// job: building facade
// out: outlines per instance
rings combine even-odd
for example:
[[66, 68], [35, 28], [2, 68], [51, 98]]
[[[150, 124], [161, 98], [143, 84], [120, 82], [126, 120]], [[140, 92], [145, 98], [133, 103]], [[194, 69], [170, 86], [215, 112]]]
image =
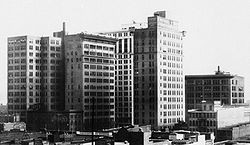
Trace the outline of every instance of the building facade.
[[143, 29], [136, 29], [134, 36], [134, 107], [134, 116], [135, 124], [143, 125], [150, 124], [155, 128], [170, 126], [177, 122], [179, 120], [184, 120], [185, 112], [184, 84], [183, 65], [183, 46], [182, 42], [183, 38], [183, 33], [178, 30], [178, 22], [166, 18], [166, 11], [154, 12], [154, 16], [148, 18], [148, 27]]
[[196, 109], [198, 104], [203, 100], [207, 102], [213, 103], [215, 101], [220, 101], [222, 105], [243, 104], [244, 102], [244, 78], [240, 76], [232, 75], [228, 73], [221, 72], [219, 68], [218, 67], [218, 71], [213, 75], [187, 75], [185, 78], [185, 84], [186, 104], [186, 110], [192, 109]]
[[233, 126], [237, 126], [242, 124], [249, 123], [249, 115], [246, 114], [247, 110], [250, 106], [236, 105], [226, 105], [222, 106], [219, 101], [215, 101], [215, 103], [210, 103], [203, 101], [204, 102], [200, 103], [198, 109], [194, 109], [188, 110], [188, 121], [189, 129], [192, 131], [207, 132], [214, 132], [216, 136], [218, 131], [219, 130], [225, 128], [229, 128]]
[[65, 36], [65, 65], [66, 72], [65, 89], [65, 104], [66, 110], [71, 112], [69, 119], [70, 130], [74, 131], [77, 130], [97, 130], [114, 127], [115, 123], [115, 51], [116, 39], [102, 36], [83, 33], [80, 34], [68, 35]]
[[116, 87], [115, 88], [115, 118], [116, 126], [124, 126], [134, 124], [134, 105], [133, 101], [134, 99], [134, 68], [134, 34], [135, 28], [141, 27], [141, 25], [135, 24], [129, 24], [131, 25], [126, 25], [119, 31], [101, 33], [117, 39], [118, 39], [116, 46], [115, 52], [116, 58], [116, 64], [115, 68], [116, 72], [115, 83]]
[[189, 128], [192, 131], [207, 132], [212, 132], [216, 133], [217, 129], [218, 118], [217, 117], [217, 113], [214, 109], [214, 104], [210, 103], [208, 103], [204, 101], [205, 102], [200, 102], [198, 109], [194, 110], [189, 110], [187, 114], [188, 118], [187, 120]]
[[59, 92], [64, 89], [64, 85], [61, 83], [64, 79], [60, 76], [64, 73], [61, 71], [62, 65], [62, 60], [61, 56], [62, 52], [61, 45], [61, 38], [51, 37], [20, 36], [16, 37], [9, 37], [8, 40], [8, 105], [8, 114], [20, 114], [21, 121], [27, 121], [27, 109], [37, 109], [37, 107], [42, 108], [47, 111], [60, 110], [64, 110], [64, 95]]

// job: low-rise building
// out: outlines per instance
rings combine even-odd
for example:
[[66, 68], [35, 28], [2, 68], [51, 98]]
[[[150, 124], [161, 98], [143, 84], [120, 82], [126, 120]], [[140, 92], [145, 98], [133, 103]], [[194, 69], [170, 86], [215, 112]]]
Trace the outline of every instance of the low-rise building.
[[244, 104], [244, 77], [230, 74], [230, 73], [225, 72], [221, 71], [219, 67], [215, 74], [203, 75], [186, 75], [185, 78], [185, 97], [186, 111], [190, 110], [191, 109], [197, 109], [198, 106], [203, 99], [207, 102], [212, 103], [215, 101], [220, 101], [222, 106], [223, 105], [233, 105]]
[[249, 123], [244, 123], [236, 125], [229, 126], [227, 127], [219, 128], [217, 132], [217, 136], [216, 140], [218, 141], [229, 140], [248, 140], [248, 138], [246, 139], [243, 138], [250, 135], [250, 123], [248, 122]]
[[132, 128], [121, 128], [118, 132], [113, 135], [114, 137], [114, 141], [120, 142], [124, 142], [126, 141], [131, 145], [180, 145], [184, 144], [197, 145], [212, 145], [214, 142], [214, 135], [213, 133], [201, 134], [200, 132], [196, 132], [181, 130], [177, 130], [170, 132], [166, 132], [152, 131], [150, 130], [150, 126], [136, 126]]
[[151, 135], [151, 129], [150, 131], [151, 126], [144, 126], [138, 127], [139, 126], [132, 128], [125, 129], [127, 128], [121, 127], [123, 128], [119, 129], [117, 133], [114, 133], [114, 140], [118, 142], [122, 142], [129, 141], [127, 142], [131, 145], [148, 145], [150, 143], [149, 139]]
[[224, 128], [229, 126], [236, 125], [249, 122], [249, 116], [247, 116], [245, 112], [246, 112], [247, 108], [246, 106], [239, 106], [233, 105], [235, 106], [231, 106], [225, 105], [227, 106], [222, 106], [221, 107], [220, 102], [210, 103], [204, 101], [199, 105], [198, 109], [196, 109], [188, 110], [188, 122], [189, 128], [191, 131], [208, 132], [214, 132], [216, 136], [217, 134], [217, 130], [221, 128]]

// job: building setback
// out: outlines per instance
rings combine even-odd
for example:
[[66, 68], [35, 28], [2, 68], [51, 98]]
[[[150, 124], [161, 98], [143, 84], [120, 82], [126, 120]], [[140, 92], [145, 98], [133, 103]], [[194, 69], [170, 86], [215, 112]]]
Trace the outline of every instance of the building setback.
[[[65, 103], [66, 111], [70, 111], [69, 123], [71, 131], [80, 130], [97, 130], [114, 127], [115, 123], [115, 49], [116, 39], [102, 36], [83, 33], [80, 34], [68, 35], [65, 36], [65, 65], [66, 72], [65, 89], [65, 96], [66, 98]], [[92, 122], [94, 123], [92, 127]]]
[[9, 37], [8, 40], [8, 105], [8, 114], [20, 114], [21, 121], [26, 121], [27, 112], [28, 108], [30, 110], [40, 108], [47, 111], [64, 110], [64, 94], [60, 91], [64, 89], [64, 84], [62, 83], [64, 79], [62, 76], [64, 72], [62, 70], [63, 65], [62, 64], [63, 59], [62, 58], [61, 38], [51, 37], [20, 36], [18, 37]]
[[222, 106], [223, 105], [244, 104], [244, 78], [240, 76], [232, 75], [228, 73], [221, 72], [219, 68], [218, 69], [214, 75], [189, 75], [185, 76], [185, 81], [186, 107], [186, 111], [190, 109], [197, 109], [197, 105], [203, 100], [207, 102], [212, 103], [215, 101], [220, 101]]
[[134, 118], [135, 124], [144, 125], [151, 124], [153, 128], [157, 128], [171, 126], [179, 120], [184, 120], [185, 113], [185, 109], [183, 65], [183, 49], [182, 45], [183, 33], [178, 30], [178, 22], [166, 18], [166, 14], [165, 11], [154, 12], [154, 16], [148, 18], [148, 28], [140, 29], [135, 29], [134, 40], [134, 114]]

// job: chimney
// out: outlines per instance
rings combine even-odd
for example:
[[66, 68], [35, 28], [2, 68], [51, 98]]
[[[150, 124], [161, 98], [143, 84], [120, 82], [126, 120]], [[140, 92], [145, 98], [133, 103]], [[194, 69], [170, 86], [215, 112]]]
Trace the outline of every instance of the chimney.
[[65, 22], [63, 22], [63, 34], [65, 35], [66, 30], [65, 29]]
[[217, 71], [215, 71], [215, 74], [218, 75], [224, 74], [225, 73], [220, 71], [220, 67], [219, 65]]

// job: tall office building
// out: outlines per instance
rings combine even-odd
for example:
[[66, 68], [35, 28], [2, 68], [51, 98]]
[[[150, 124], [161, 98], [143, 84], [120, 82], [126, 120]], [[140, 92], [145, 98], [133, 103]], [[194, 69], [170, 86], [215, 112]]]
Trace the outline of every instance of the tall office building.
[[101, 129], [110, 128], [114, 126], [115, 122], [115, 49], [116, 39], [102, 36], [83, 33], [80, 34], [68, 35], [65, 36], [65, 54], [66, 60], [65, 64], [66, 72], [65, 94], [66, 98], [65, 103], [66, 110], [70, 112], [69, 123], [71, 131], [80, 130], [97, 130]]
[[115, 50], [116, 62], [115, 71], [116, 69], [115, 76], [115, 86], [116, 84], [115, 91], [115, 120], [116, 126], [124, 126], [134, 124], [134, 106], [133, 102], [134, 98], [134, 70], [133, 72], [134, 64], [134, 34], [135, 28], [143, 27], [143, 25], [138, 23], [134, 23], [132, 24], [124, 25], [122, 29], [123, 30], [110, 32], [100, 33], [118, 39]]
[[185, 112], [184, 84], [183, 65], [183, 46], [182, 42], [183, 36], [183, 32], [178, 31], [178, 22], [173, 20], [167, 19], [165, 11], [159, 11], [154, 13], [154, 16], [148, 18], [148, 27], [143, 29], [136, 29], [134, 35], [134, 110], [134, 114], [135, 124], [144, 125], [151, 124], [153, 128], [161, 128], [171, 126], [179, 120], [184, 120]]
[[64, 110], [64, 95], [60, 91], [64, 89], [63, 78], [60, 76], [63, 74], [62, 69], [62, 58], [61, 39], [53, 37], [46, 37], [24, 36], [17, 37], [9, 37], [8, 40], [8, 112], [11, 114], [19, 113], [22, 121], [26, 121], [27, 111], [29, 109], [37, 109], [37, 107], [42, 108], [47, 111], [60, 110]]
[[220, 70], [218, 66], [218, 70], [215, 74], [207, 75], [186, 75], [185, 78], [185, 88], [186, 100], [186, 111], [190, 109], [197, 109], [197, 104], [200, 104], [203, 100], [207, 102], [213, 103], [215, 101], [220, 101], [222, 106], [224, 104], [225, 105], [242, 104], [244, 103], [244, 78], [240, 76], [232, 75], [228, 73], [222, 72]]

